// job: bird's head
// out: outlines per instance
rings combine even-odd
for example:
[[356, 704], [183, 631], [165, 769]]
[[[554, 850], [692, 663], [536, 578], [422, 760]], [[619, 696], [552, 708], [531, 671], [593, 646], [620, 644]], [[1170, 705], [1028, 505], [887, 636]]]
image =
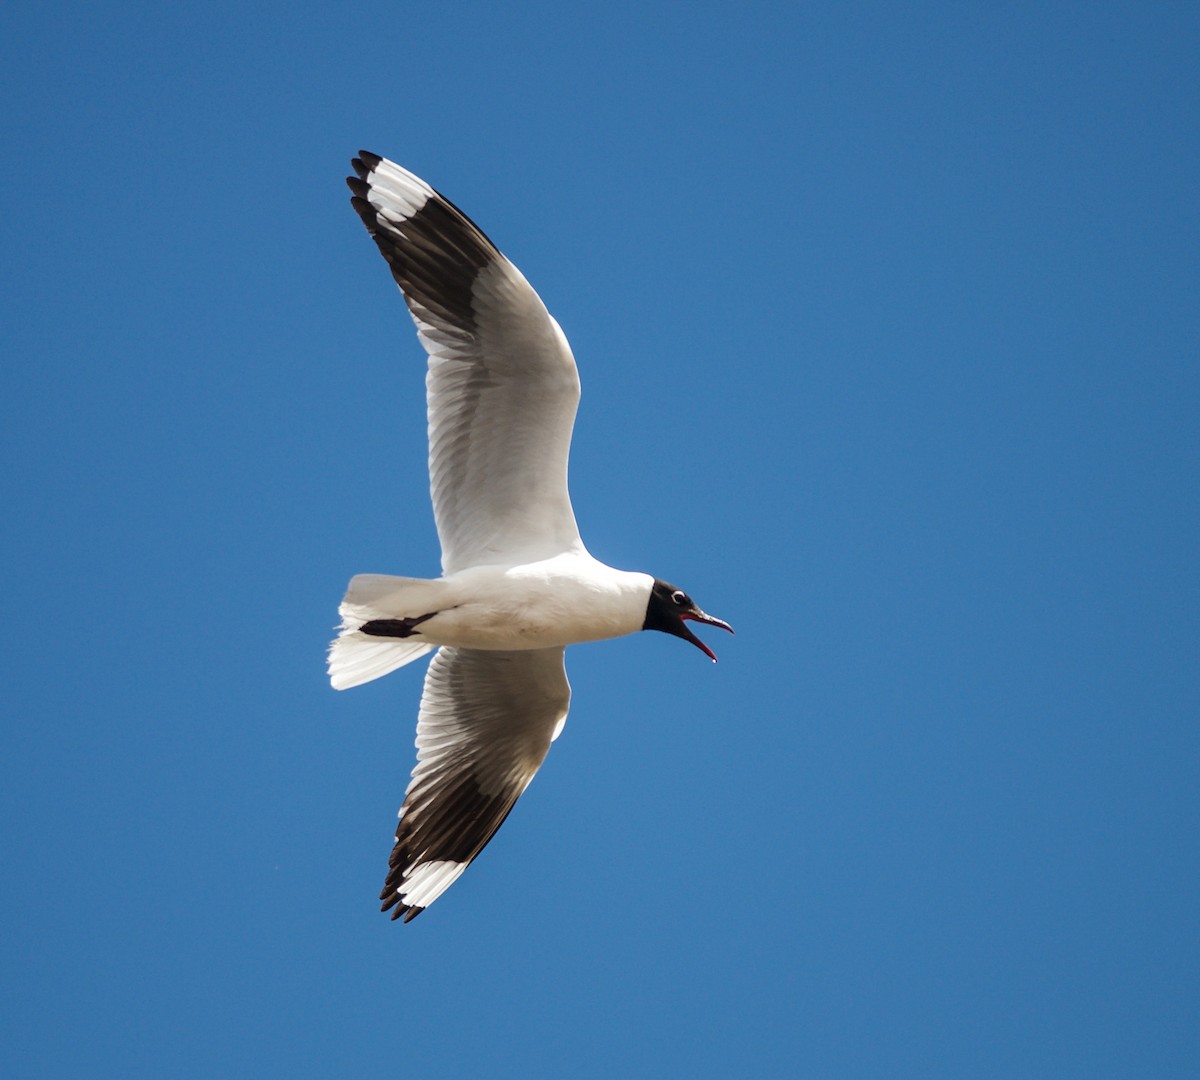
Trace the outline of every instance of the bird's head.
[[685, 623], [693, 621], [719, 627], [733, 634], [733, 628], [723, 621], [707, 614], [698, 607], [685, 592], [662, 580], [655, 578], [647, 606], [643, 630], [657, 630], [680, 637], [690, 642], [700, 649], [716, 663], [717, 658], [710, 648], [689, 630]]

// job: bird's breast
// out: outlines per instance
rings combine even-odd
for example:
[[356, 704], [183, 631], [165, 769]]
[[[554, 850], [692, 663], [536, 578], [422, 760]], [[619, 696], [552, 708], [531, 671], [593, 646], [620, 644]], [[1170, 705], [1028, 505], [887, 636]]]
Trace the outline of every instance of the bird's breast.
[[652, 579], [647, 575], [632, 574], [610, 568], [588, 557], [566, 556], [513, 567], [479, 567], [457, 573], [447, 580], [447, 605], [420, 630], [431, 643], [486, 650], [547, 648], [614, 637], [641, 630]]

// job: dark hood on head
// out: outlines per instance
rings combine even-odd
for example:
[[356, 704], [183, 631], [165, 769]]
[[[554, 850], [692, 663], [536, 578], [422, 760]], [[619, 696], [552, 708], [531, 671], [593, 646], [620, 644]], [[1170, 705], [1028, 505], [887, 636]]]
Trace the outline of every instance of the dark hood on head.
[[660, 579], [655, 579], [648, 602], [642, 630], [658, 630], [687, 640], [700, 649], [715, 662], [717, 658], [710, 648], [701, 641], [686, 625], [686, 621], [694, 621], [716, 626], [733, 633], [732, 627], [721, 620], [708, 615], [700, 609], [685, 592]]

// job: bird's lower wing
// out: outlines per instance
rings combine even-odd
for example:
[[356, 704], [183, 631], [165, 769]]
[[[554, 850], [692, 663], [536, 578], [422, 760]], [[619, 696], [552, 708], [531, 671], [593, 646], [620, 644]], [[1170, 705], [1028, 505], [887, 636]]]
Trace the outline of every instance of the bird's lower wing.
[[441, 648], [427, 671], [417, 730], [418, 760], [402, 807], [386, 883], [381, 895], [382, 909], [408, 922], [446, 890], [489, 842], [535, 774], [567, 716], [570, 696], [562, 648], [505, 652]]

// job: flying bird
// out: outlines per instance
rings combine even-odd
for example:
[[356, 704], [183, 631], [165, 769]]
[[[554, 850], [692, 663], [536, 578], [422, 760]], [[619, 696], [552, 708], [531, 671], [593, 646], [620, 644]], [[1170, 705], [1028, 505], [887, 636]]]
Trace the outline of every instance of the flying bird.
[[417, 723], [417, 760], [401, 809], [381, 907], [408, 922], [446, 891], [491, 839], [537, 771], [565, 722], [571, 694], [564, 665], [564, 646], [652, 629], [687, 639], [715, 661], [715, 655], [687, 626], [690, 621], [732, 630], [730, 625], [702, 611], [683, 590], [647, 574], [617, 570], [591, 557], [580, 537], [567, 490], [568, 453], [581, 385], [568, 340], [522, 274], [467, 216], [418, 177], [374, 153], [362, 152], [352, 160], [351, 202], [386, 261], [408, 307], [429, 360], [426, 377], [431, 495], [442, 552], [442, 578], [423, 579], [371, 574], [354, 576], [339, 610], [343, 623], [329, 650], [328, 669], [333, 688], [344, 689], [376, 679], [437, 649], [426, 674]]

